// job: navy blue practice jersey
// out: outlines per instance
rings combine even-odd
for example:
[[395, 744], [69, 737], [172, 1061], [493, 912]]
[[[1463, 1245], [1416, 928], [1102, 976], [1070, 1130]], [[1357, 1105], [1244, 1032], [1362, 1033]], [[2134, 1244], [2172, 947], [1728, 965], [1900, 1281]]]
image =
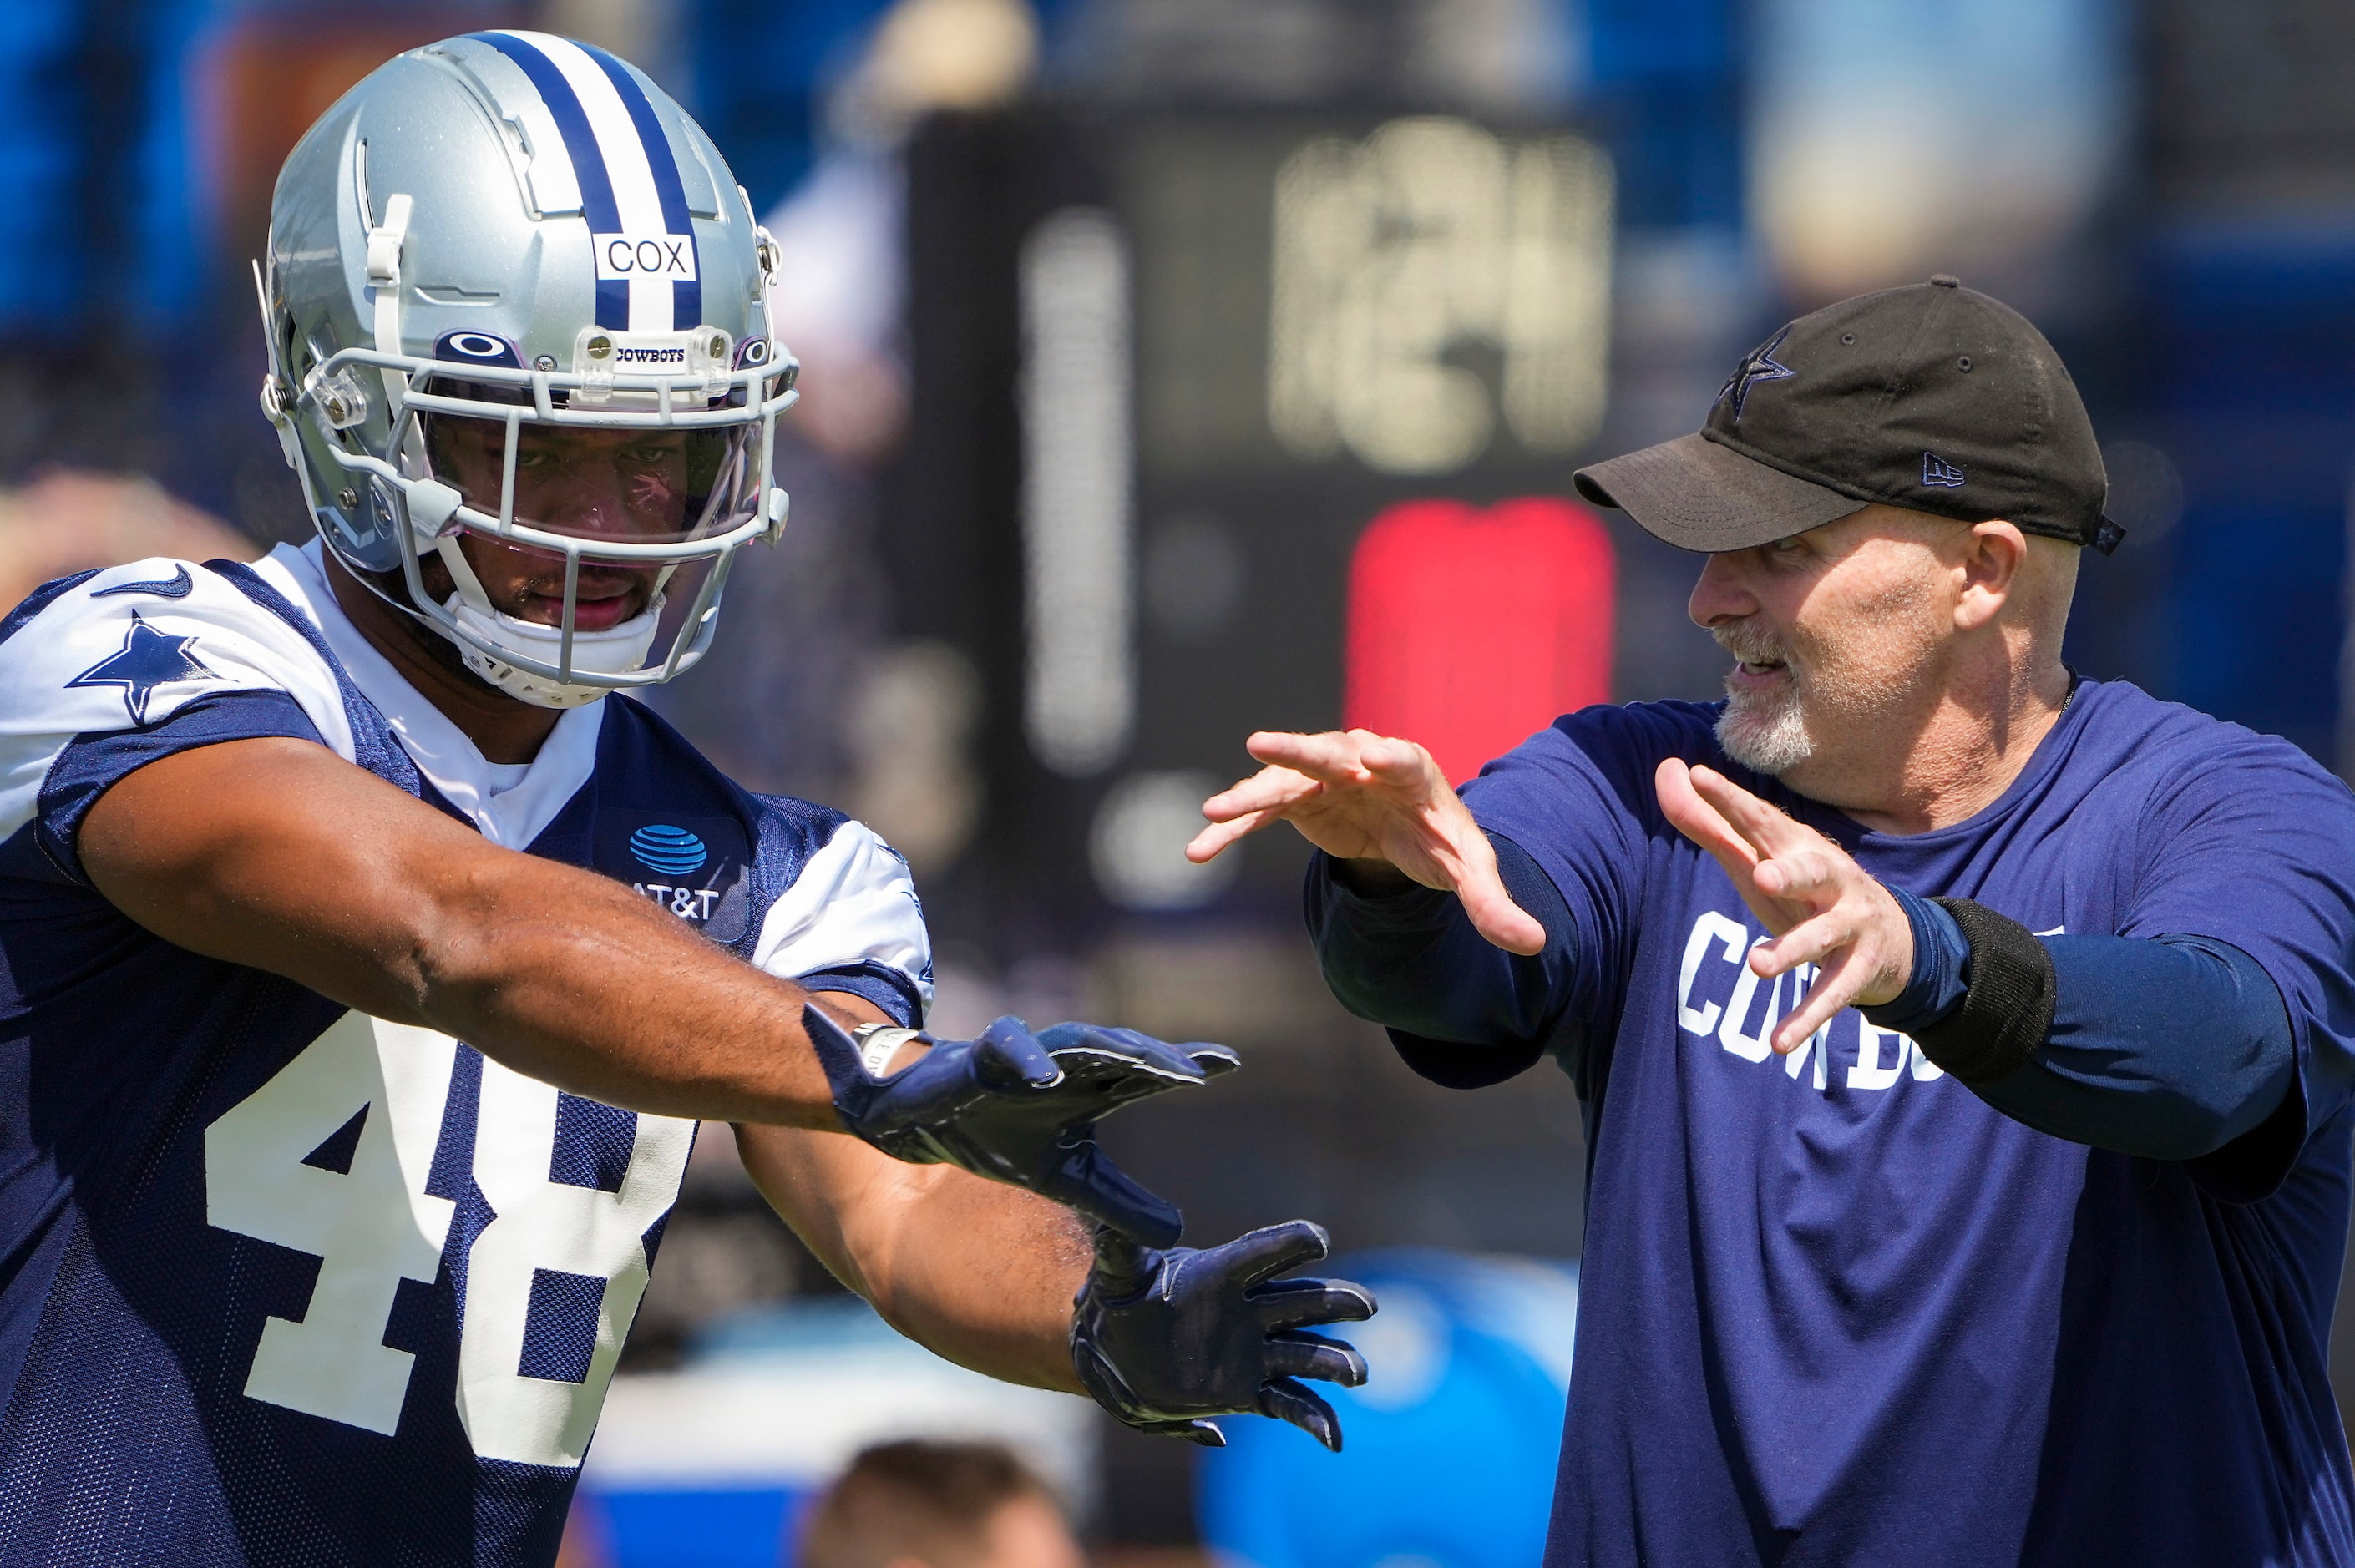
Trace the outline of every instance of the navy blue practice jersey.
[[0, 625], [0, 1563], [545, 1563], [554, 1557], [567, 1504], [692, 1146], [695, 1123], [613, 1108], [530, 1079], [445, 1036], [364, 1016], [278, 976], [198, 956], [147, 934], [92, 890], [76, 855], [78, 824], [112, 782], [173, 751], [232, 738], [281, 735], [317, 743], [505, 844], [615, 876], [751, 962], [817, 989], [861, 994], [903, 1022], [918, 1022], [931, 984], [927, 938], [905, 864], [868, 830], [825, 808], [741, 790], [642, 705], [616, 696], [567, 713], [528, 768], [496, 768], [397, 675], [335, 606], [315, 545], [247, 566], [152, 560], [48, 584]]

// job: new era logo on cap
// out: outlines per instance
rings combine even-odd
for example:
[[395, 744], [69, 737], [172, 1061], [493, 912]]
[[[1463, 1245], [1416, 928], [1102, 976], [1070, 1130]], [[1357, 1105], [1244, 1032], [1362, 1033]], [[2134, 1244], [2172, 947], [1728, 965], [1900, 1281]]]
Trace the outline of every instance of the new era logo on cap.
[[1930, 451], [1923, 451], [1922, 466], [1922, 482], [1924, 486], [1945, 488], [1960, 488], [1966, 482], [1966, 477], [1962, 470]]

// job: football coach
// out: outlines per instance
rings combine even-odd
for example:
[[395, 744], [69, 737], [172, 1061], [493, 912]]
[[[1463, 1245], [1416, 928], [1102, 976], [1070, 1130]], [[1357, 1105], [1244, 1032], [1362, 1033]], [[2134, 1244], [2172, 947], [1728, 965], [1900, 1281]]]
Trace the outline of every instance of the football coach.
[[1689, 609], [1735, 661], [1722, 703], [1646, 702], [1569, 715], [1490, 765], [1457, 795], [1412, 736], [1258, 734], [1249, 748], [1266, 768], [1209, 802], [1194, 860], [1279, 820], [1316, 844], [1306, 910], [1328, 984], [1428, 1078], [1473, 1088], [1554, 1057], [1582, 1098], [1589, 1181], [1579, 1336], [1547, 1564], [2355, 1564], [2349, 1455], [2327, 1373], [2328, 1332], [2350, 1220], [2350, 1086], [2355, 1033], [2355, 796], [2292, 746], [2068, 668], [2062, 644], [2081, 556], [2115, 544], [2097, 444], [2071, 379], [2041, 334], [2007, 306], [1944, 278], [1842, 302], [1791, 323], [1742, 360], [1699, 432], [1580, 471], [1579, 492], [1702, 558]]

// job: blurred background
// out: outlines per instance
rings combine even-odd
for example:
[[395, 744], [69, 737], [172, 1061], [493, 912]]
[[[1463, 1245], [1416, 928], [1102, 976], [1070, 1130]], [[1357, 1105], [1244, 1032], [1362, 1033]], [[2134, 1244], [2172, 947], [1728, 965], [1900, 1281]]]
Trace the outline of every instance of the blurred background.
[[[1202, 870], [1179, 858], [1203, 794], [1245, 770], [1248, 730], [1361, 722], [1423, 737], [1458, 779], [1560, 711], [1592, 701], [1715, 694], [1721, 660], [1682, 614], [1694, 562], [1566, 499], [1574, 464], [1694, 429], [1729, 366], [1784, 319], [1846, 293], [1953, 271], [2036, 319], [2071, 364], [2103, 436], [2126, 545], [2083, 575], [2073, 662], [2288, 738], [2342, 771], [2355, 763], [2344, 670], [2355, 395], [2355, 11], [2324, 0], [458, 0], [442, 3], [10, 0], [0, 26], [0, 604], [60, 572], [147, 554], [247, 555], [310, 530], [254, 399], [261, 371], [250, 281], [278, 162], [318, 111], [393, 51], [479, 26], [538, 26], [606, 46], [644, 67], [703, 120], [783, 248], [776, 322], [806, 366], [781, 463], [795, 505], [784, 543], [738, 570], [714, 667], [660, 694], [662, 707], [746, 784], [837, 803], [877, 825], [915, 864], [940, 949], [939, 1028], [1082, 1015], [1237, 1045], [1248, 1071], [1110, 1129], [1122, 1159], [1187, 1208], [1196, 1240], [1305, 1213], [1321, 1219], [1386, 1300], [1340, 1461], [1288, 1430], [1244, 1421], [1226, 1454], [1131, 1437], [1076, 1402], [987, 1385], [894, 1340], [830, 1282], [753, 1196], [721, 1135], [703, 1139], [587, 1474], [568, 1558], [580, 1565], [776, 1563], [824, 1479], [866, 1444], [922, 1434], [1007, 1441], [1060, 1493], [1102, 1563], [1179, 1566], [1212, 1547], [1267, 1568], [1531, 1562], [1570, 1351], [1584, 1160], [1570, 1085], [1549, 1066], [1476, 1096], [1425, 1086], [1326, 996], [1299, 927], [1299, 844], [1273, 834]], [[1286, 1509], [1295, 1479], [1327, 1501]]]

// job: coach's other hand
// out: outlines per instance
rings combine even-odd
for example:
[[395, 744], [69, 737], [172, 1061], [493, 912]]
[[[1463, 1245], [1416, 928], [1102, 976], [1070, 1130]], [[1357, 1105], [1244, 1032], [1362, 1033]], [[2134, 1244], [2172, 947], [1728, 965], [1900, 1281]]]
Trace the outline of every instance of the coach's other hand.
[[1033, 1035], [1018, 1018], [1000, 1017], [972, 1041], [939, 1041], [906, 1031], [890, 1032], [886, 1043], [919, 1042], [930, 1047], [918, 1060], [881, 1077], [870, 1070], [859, 1044], [818, 1005], [805, 1007], [805, 1025], [832, 1087], [837, 1111], [846, 1129], [894, 1158], [912, 1163], [944, 1163], [1036, 1192], [1156, 1246], [1175, 1244], [1182, 1231], [1180, 1211], [1119, 1170], [1092, 1136], [1096, 1121], [1127, 1103], [1174, 1088], [1199, 1084], [1240, 1065], [1236, 1054], [1216, 1044], [1173, 1046], [1133, 1031], [1079, 1023], [1062, 1023]]
[[1080, 1378], [1097, 1402], [1125, 1424], [1150, 1434], [1178, 1436], [1206, 1446], [1223, 1446], [1225, 1438], [1211, 1415], [1253, 1413], [1291, 1422], [1337, 1453], [1343, 1438], [1332, 1406], [1297, 1380], [1310, 1377], [1358, 1387], [1368, 1376], [1365, 1360], [1351, 1345], [1305, 1330], [1314, 1326], [1364, 1320], [1377, 1310], [1371, 1293], [1349, 1281], [1273, 1277], [1327, 1255], [1330, 1241], [1323, 1228], [1305, 1220], [1258, 1229], [1215, 1248], [1155, 1250], [1100, 1228], [1094, 1266], [1078, 1294], [1071, 1332], [1072, 1357]]
[[1415, 743], [1359, 729], [1310, 735], [1261, 731], [1247, 741], [1249, 754], [1269, 766], [1205, 802], [1202, 812], [1210, 824], [1188, 845], [1188, 859], [1205, 863], [1231, 843], [1278, 821], [1288, 821], [1316, 846], [1339, 860], [1383, 862], [1417, 884], [1456, 894], [1480, 935], [1500, 948], [1523, 956], [1541, 952], [1547, 937], [1541, 925], [1515, 904], [1501, 883], [1493, 847], [1426, 750]]
[[1914, 958], [1911, 924], [1892, 895], [1837, 844], [1715, 771], [1670, 758], [1656, 769], [1656, 788], [1663, 811], [1673, 825], [1714, 857], [1774, 938], [1753, 948], [1747, 961], [1754, 973], [1767, 980], [1806, 966], [1820, 971], [1799, 1006], [1782, 1020], [1770, 1040], [1775, 1052], [1790, 1053], [1844, 1008], [1852, 1004], [1873, 1005], [1895, 1000], [1910, 981]]

